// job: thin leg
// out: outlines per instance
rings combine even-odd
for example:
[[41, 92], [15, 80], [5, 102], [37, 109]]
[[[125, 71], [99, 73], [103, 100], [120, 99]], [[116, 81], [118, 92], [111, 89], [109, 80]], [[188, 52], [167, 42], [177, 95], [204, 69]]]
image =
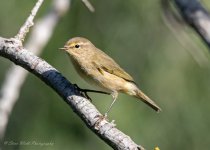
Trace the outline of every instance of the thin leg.
[[110, 95], [110, 93], [102, 91], [93, 90], [87, 89], [81, 89], [81, 88], [76, 85], [78, 84], [74, 84], [75, 88], [79, 91], [80, 91], [80, 94], [83, 95], [83, 96], [91, 101], [92, 101], [90, 97], [88, 96], [87, 92], [92, 92], [104, 94]]
[[104, 116], [107, 117], [107, 115], [110, 111], [118, 96], [118, 92], [115, 91], [111, 93], [111, 94], [113, 98], [113, 100], [107, 111]]
[[82, 91], [89, 92], [99, 93], [104, 94], [110, 95], [110, 93], [102, 91], [95, 90], [85, 89], [81, 89]]

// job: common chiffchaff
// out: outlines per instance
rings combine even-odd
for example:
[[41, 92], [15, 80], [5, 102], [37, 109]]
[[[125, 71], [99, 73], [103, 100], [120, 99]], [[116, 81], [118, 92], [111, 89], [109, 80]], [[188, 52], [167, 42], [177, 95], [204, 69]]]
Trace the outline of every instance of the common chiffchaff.
[[79, 75], [91, 84], [93, 84], [108, 92], [112, 95], [113, 99], [113, 101], [109, 108], [107, 112], [108, 113], [117, 98], [119, 92], [125, 93], [129, 95], [133, 96], [141, 100], [157, 111], [161, 111], [161, 108], [157, 106], [154, 102], [139, 89], [135, 83], [133, 78], [127, 73], [110, 57], [102, 51], [96, 47], [87, 39], [80, 37], [76, 37], [71, 39], [70, 39], [65, 45], [63, 49], [66, 51]]

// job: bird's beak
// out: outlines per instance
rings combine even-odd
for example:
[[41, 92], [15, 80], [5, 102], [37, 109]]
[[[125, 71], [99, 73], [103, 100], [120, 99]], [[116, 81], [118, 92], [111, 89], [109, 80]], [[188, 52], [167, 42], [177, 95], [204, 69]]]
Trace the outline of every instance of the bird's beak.
[[64, 48], [59, 48], [59, 50], [66, 51], [67, 49], [67, 47], [62, 47]]

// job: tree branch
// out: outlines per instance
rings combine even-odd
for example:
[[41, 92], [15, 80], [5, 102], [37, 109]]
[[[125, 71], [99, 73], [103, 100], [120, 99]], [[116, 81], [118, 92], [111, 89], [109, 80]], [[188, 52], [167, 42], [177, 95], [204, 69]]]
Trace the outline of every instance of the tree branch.
[[185, 22], [174, 8], [170, 0], [161, 0], [161, 3], [163, 15], [163, 19], [168, 28], [171, 30], [174, 36], [181, 45], [192, 57], [201, 67], [205, 67], [208, 66], [210, 61], [208, 56], [206, 54], [193, 40], [189, 35], [189, 34], [186, 30], [188, 29], [187, 26], [186, 20]]
[[85, 5], [91, 12], [95, 12], [95, 9], [92, 5], [88, 0], [82, 0], [82, 1]]
[[132, 141], [130, 137], [126, 135], [115, 127], [114, 123], [109, 123], [106, 119], [101, 119], [102, 115], [100, 113], [90, 101], [80, 95], [80, 92], [76, 90], [74, 86], [54, 68], [45, 61], [38, 57], [22, 47], [22, 43], [18, 40], [13, 38], [14, 39], [8, 39], [0, 38], [0, 55], [4, 57], [9, 59], [16, 64], [19, 65], [32, 73], [44, 82], [60, 95], [63, 99], [73, 110], [85, 123], [91, 130], [114, 149], [121, 150], [144, 150], [144, 148], [138, 145]]
[[[70, 5], [70, 0], [54, 0], [52, 5], [49, 11], [41, 19], [37, 20], [35, 25], [29, 38], [26, 44], [25, 43], [25, 47], [35, 54], [38, 55], [41, 53], [44, 47], [48, 42], [52, 35], [56, 25], [61, 17], [66, 13]], [[20, 91], [23, 84], [28, 74], [28, 72], [22, 68], [18, 66], [14, 65], [12, 65], [6, 74], [5, 77], [0, 93], [0, 139], [3, 139], [6, 128], [9, 118], [10, 115], [17, 100], [18, 100]]]
[[36, 4], [32, 10], [31, 13], [27, 19], [24, 25], [20, 28], [19, 33], [14, 37], [19, 40], [24, 41], [25, 37], [27, 33], [28, 31], [29, 33], [29, 29], [32, 25], [33, 27], [33, 22], [34, 18], [36, 15], [38, 11], [44, 0], [38, 0]]
[[202, 6], [198, 0], [174, 0], [174, 2], [179, 10], [182, 16], [187, 23], [200, 35], [203, 40], [207, 45], [210, 49], [210, 16], [206, 9]]

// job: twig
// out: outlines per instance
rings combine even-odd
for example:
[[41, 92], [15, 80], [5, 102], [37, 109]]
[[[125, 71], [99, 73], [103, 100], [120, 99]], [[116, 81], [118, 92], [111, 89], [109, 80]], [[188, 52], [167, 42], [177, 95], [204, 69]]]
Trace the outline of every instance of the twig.
[[95, 107], [90, 101], [80, 95], [78, 90], [77, 92], [73, 85], [54, 68], [45, 61], [36, 56], [27, 50], [21, 47], [19, 42], [15, 39], [9, 39], [0, 38], [0, 55], [4, 57], [9, 59], [16, 64], [19, 65], [32, 73], [44, 82], [58, 93], [69, 106], [71, 106], [74, 111], [85, 123], [88, 127], [109, 145], [114, 149], [119, 150], [144, 150], [144, 148], [138, 145], [132, 141], [130, 137], [126, 135], [115, 127], [114, 123], [109, 123], [106, 119], [101, 119], [102, 115]]
[[[70, 4], [70, 0], [54, 0], [52, 6], [50, 10], [47, 14], [37, 21], [27, 42], [25, 47], [31, 51], [35, 54], [38, 55], [42, 52], [43, 48], [48, 42], [51, 37], [56, 25], [58, 22], [60, 17], [61, 17], [66, 13], [69, 8]], [[13, 64], [6, 74], [5, 77], [0, 93], [0, 139], [3, 139], [9, 117], [15, 104], [19, 97], [19, 93], [24, 82], [28, 74], [28, 72], [22, 68], [18, 66], [14, 65]]]
[[27, 32], [29, 32], [29, 28], [32, 26], [33, 26], [34, 23], [33, 22], [34, 18], [36, 15], [38, 11], [44, 0], [38, 0], [36, 4], [32, 10], [30, 16], [29, 16], [24, 24], [20, 29], [18, 33], [15, 37], [17, 39], [21, 41], [25, 41], [24, 40], [26, 36]]
[[91, 3], [87, 0], [82, 0], [82, 1], [85, 5], [91, 12], [95, 12], [95, 10]]

